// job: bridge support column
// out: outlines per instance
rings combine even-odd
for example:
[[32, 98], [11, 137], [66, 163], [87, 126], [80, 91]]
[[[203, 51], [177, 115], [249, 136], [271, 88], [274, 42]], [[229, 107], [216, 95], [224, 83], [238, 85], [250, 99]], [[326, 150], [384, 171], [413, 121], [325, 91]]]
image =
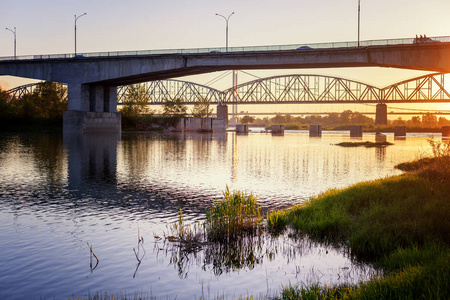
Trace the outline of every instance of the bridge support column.
[[113, 86], [105, 86], [82, 84], [69, 84], [68, 89], [68, 110], [82, 111], [101, 112], [117, 112], [117, 87]]
[[377, 104], [376, 109], [375, 125], [387, 125], [387, 105], [385, 104], [379, 103], [381, 104]]
[[406, 137], [406, 135], [407, 129], [406, 131], [406, 126], [397, 126], [395, 127], [394, 128], [394, 138], [401, 137]]
[[64, 133], [108, 132], [121, 133], [121, 115], [117, 111], [117, 88], [106, 86], [82, 84], [69, 84], [68, 99], [68, 106], [69, 110], [63, 113], [63, 129]]
[[272, 125], [271, 129], [271, 133], [274, 135], [284, 135], [285, 127], [284, 125]]
[[450, 126], [443, 126], [442, 129], [442, 138], [446, 139], [450, 138]]
[[89, 88], [89, 99], [90, 107], [89, 111], [96, 112], [117, 112], [117, 88], [115, 87], [92, 85]]
[[221, 119], [225, 120], [226, 127], [228, 124], [228, 107], [227, 105], [219, 104], [217, 107], [217, 119]]
[[312, 137], [321, 137], [322, 135], [322, 126], [320, 125], [309, 125], [309, 136]]
[[104, 87], [104, 111], [107, 112], [117, 112], [117, 87], [115, 86], [106, 86], [108, 87]]
[[357, 138], [362, 138], [363, 136], [363, 126], [351, 126], [350, 129], [350, 137]]
[[90, 105], [89, 106], [90, 94], [90, 90], [88, 85], [86, 84], [70, 84], [69, 82], [68, 87], [68, 110], [71, 111], [89, 111]]

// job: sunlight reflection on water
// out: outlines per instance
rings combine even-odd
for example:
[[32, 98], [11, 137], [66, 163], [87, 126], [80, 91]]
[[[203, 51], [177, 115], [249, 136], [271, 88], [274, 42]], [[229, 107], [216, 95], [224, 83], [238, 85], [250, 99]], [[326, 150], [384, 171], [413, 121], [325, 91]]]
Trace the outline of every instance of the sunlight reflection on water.
[[[383, 149], [367, 148], [341, 148], [333, 144], [350, 140], [348, 132], [326, 133], [320, 138], [310, 138], [306, 132], [286, 132], [284, 136], [274, 136], [264, 133], [210, 135], [180, 134], [124, 134], [120, 136], [94, 136], [70, 138], [50, 134], [0, 136], [0, 271], [0, 299], [33, 299], [66, 298], [72, 295], [81, 296], [98, 291], [127, 292], [142, 292], [161, 298], [215, 296], [277, 293], [282, 284], [319, 282], [329, 284], [362, 281], [374, 274], [374, 269], [350, 260], [345, 250], [316, 244], [308, 240], [291, 240], [285, 236], [263, 242], [264, 249], [275, 254], [273, 259], [263, 255], [260, 262], [217, 274], [206, 252], [202, 251], [180, 264], [173, 263], [173, 251], [167, 251], [154, 236], [167, 232], [166, 223], [176, 221], [180, 208], [188, 222], [203, 221], [205, 210], [215, 196], [220, 197], [225, 187], [254, 193], [264, 210], [287, 207], [332, 188], [344, 187], [357, 182], [401, 174], [393, 165], [425, 155], [428, 135], [409, 136], [406, 140], [394, 141], [393, 136], [387, 138], [396, 144]], [[145, 255], [136, 272], [137, 262], [133, 248], [137, 247], [138, 233], [145, 238]], [[93, 250], [100, 260], [98, 267], [91, 273], [89, 266], [89, 250], [87, 242], [93, 245]], [[364, 140], [374, 140], [374, 135], [365, 135]]]

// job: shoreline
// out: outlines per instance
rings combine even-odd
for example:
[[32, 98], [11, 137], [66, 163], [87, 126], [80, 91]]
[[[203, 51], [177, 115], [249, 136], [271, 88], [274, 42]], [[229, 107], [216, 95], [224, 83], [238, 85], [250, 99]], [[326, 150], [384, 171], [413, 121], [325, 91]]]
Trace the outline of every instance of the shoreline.
[[331, 287], [316, 285], [311, 287], [291, 286], [284, 287], [280, 299], [300, 299], [301, 295], [323, 298], [366, 299], [448, 299], [450, 295], [450, 239], [447, 234], [450, 230], [450, 202], [448, 201], [450, 176], [450, 157], [436, 157], [423, 162], [419, 161], [408, 163], [401, 168], [408, 171], [401, 175], [356, 184], [346, 188], [331, 190], [312, 198], [304, 204], [294, 206], [285, 210], [275, 211], [268, 215], [268, 226], [274, 231], [282, 231], [288, 226], [301, 235], [307, 235], [319, 242], [347, 245], [355, 258], [373, 263], [385, 272], [385, 276], [375, 278], [355, 286], [345, 285]]

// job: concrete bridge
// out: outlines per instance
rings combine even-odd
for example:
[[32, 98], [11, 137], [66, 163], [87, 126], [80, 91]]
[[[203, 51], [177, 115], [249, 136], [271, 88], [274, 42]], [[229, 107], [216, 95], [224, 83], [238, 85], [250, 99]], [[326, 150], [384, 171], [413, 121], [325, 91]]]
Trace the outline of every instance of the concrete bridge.
[[117, 112], [117, 86], [176, 77], [226, 70], [243, 69], [276, 69], [309, 68], [364, 67], [374, 66], [422, 70], [445, 73], [450, 72], [450, 37], [431, 38], [428, 43], [414, 43], [414, 39], [375, 41], [362, 42], [359, 48], [353, 42], [333, 44], [295, 45], [240, 48], [229, 48], [229, 52], [225, 52], [221, 49], [196, 49], [184, 50], [88, 53], [75, 56], [71, 54], [63, 55], [45, 55], [10, 58], [0, 58], [0, 75], [8, 75], [64, 83], [68, 84], [69, 102], [69, 111], [64, 113], [64, 132], [104, 131], [120, 131], [120, 116]]

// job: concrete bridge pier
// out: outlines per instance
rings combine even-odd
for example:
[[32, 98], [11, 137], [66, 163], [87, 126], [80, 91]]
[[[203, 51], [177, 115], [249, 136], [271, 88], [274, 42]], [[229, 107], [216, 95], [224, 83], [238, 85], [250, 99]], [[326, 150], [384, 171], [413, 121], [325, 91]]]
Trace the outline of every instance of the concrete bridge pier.
[[223, 104], [219, 104], [218, 106], [217, 104], [217, 119], [221, 119], [225, 120], [225, 123], [227, 127], [228, 125], [228, 106]]
[[309, 125], [309, 136], [312, 137], [321, 137], [322, 135], [322, 126], [320, 125]]
[[449, 139], [450, 137], [450, 126], [443, 126], [442, 129], [442, 138], [447, 139]]
[[117, 111], [117, 87], [113, 86], [109, 86], [82, 84], [68, 84], [68, 111], [64, 112], [63, 117], [63, 132], [68, 133], [105, 132], [121, 133], [121, 115]]
[[363, 126], [351, 126], [350, 129], [350, 137], [357, 138], [362, 138], [363, 136]]
[[376, 105], [376, 110], [375, 125], [387, 125], [387, 105], [382, 103], [380, 103]]

